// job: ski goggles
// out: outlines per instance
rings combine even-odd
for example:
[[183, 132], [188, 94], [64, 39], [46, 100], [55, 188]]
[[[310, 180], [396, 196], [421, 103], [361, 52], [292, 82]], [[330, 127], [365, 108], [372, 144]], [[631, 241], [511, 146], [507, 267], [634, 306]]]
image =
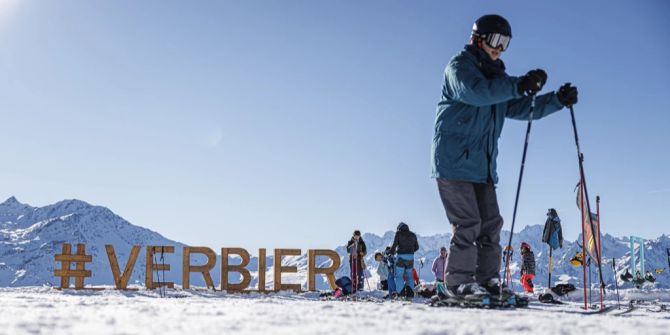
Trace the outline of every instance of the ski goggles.
[[488, 46], [495, 49], [500, 48], [502, 48], [502, 52], [503, 51], [507, 50], [508, 47], [512, 37], [497, 33], [490, 33], [485, 36], [484, 40]]

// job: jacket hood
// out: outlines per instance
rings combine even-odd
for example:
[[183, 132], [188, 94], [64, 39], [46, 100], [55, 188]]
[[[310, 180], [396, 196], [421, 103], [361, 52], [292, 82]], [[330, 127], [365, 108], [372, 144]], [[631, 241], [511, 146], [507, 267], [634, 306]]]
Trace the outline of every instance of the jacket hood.
[[408, 225], [403, 222], [402, 222], [398, 224], [397, 229], [399, 231], [409, 231], [409, 229]]

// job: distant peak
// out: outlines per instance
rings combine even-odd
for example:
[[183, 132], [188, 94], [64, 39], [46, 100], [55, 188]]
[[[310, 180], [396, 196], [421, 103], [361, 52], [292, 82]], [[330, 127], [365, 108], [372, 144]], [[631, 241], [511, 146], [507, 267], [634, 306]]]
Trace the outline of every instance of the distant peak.
[[53, 206], [69, 208], [76, 208], [93, 207], [93, 206], [86, 202], [78, 199], [67, 199], [58, 202], [53, 205]]
[[15, 197], [16, 196], [12, 196], [10, 197], [2, 203], [0, 205], [9, 206], [11, 206], [24, 205], [18, 201]]

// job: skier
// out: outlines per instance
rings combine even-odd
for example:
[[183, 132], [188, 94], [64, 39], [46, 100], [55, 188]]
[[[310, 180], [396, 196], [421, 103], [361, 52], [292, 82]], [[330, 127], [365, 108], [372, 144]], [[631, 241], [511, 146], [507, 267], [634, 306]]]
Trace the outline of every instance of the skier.
[[[446, 279], [450, 298], [482, 299], [488, 296], [497, 296], [501, 292], [508, 297], [514, 294], [509, 288], [502, 288], [499, 276], [501, 261], [500, 233], [504, 221], [499, 213], [495, 187], [498, 180], [496, 171], [497, 143], [506, 117], [525, 121], [529, 118], [533, 96], [541, 90], [547, 79], [547, 74], [541, 69], [532, 70], [520, 77], [508, 76], [500, 56], [508, 48], [512, 35], [511, 27], [506, 19], [498, 15], [484, 15], [475, 22], [470, 39], [464, 50], [452, 58], [445, 69], [441, 100], [438, 104], [432, 152], [432, 176], [437, 179], [439, 193], [453, 231], [447, 262]], [[555, 92], [539, 95], [535, 100], [533, 119], [539, 119], [577, 102], [577, 88], [568, 83]]]
[[[413, 295], [414, 283], [412, 279], [412, 273], [414, 262], [414, 254], [419, 248], [419, 247], [416, 235], [410, 231], [408, 226], [405, 222], [400, 222], [397, 228], [393, 243], [390, 250], [391, 254], [397, 254], [395, 266], [395, 276], [396, 292], [399, 294], [404, 291], [411, 297]], [[406, 285], [410, 288], [404, 290], [403, 284], [403, 278], [407, 278]]]
[[375, 254], [375, 260], [378, 262], [377, 273], [379, 275], [380, 281], [380, 289], [383, 290], [388, 290], [388, 277], [389, 273], [388, 270], [387, 265], [384, 261], [382, 252], [378, 252], [376, 253]]
[[434, 260], [432, 264], [432, 273], [434, 274], [437, 285], [444, 283], [445, 269], [447, 257], [447, 251], [446, 247], [441, 247], [440, 253]]
[[521, 242], [520, 253], [522, 257], [521, 274], [521, 282], [523, 286], [525, 292], [530, 293], [534, 293], [534, 286], [532, 280], [534, 279], [536, 266], [534, 254], [530, 247], [526, 242]]
[[395, 273], [395, 261], [394, 257], [391, 252], [391, 247], [387, 246], [384, 252], [384, 256], [383, 260], [387, 267], [388, 272], [388, 276], [387, 280], [388, 284], [388, 289], [389, 293], [388, 298], [396, 294]]
[[366, 246], [361, 236], [361, 232], [359, 230], [355, 230], [351, 238], [347, 244], [347, 250], [349, 254], [349, 260], [351, 272], [351, 279], [353, 283], [353, 291], [356, 292], [363, 289], [365, 268], [364, 263], [364, 257], [366, 254]]

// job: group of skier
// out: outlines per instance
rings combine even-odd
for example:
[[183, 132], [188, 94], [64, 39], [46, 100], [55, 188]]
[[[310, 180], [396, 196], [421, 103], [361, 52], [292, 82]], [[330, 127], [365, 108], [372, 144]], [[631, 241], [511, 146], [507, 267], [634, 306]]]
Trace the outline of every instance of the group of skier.
[[[418, 241], [415, 234], [410, 231], [406, 223], [402, 222], [398, 225], [392, 246], [386, 247], [383, 252], [377, 251], [374, 256], [377, 266], [377, 274], [379, 278], [379, 289], [390, 292], [387, 296], [392, 298], [400, 296], [405, 297], [413, 297], [416, 286], [420, 283], [418, 274], [414, 265], [414, 254], [419, 248]], [[355, 230], [347, 244], [347, 250], [349, 254], [349, 266], [351, 277], [351, 289], [352, 293], [363, 290], [367, 279], [365, 275], [365, 257], [368, 250], [359, 230]], [[529, 244], [522, 242], [520, 247], [521, 261], [521, 282], [525, 292], [533, 293], [533, 282], [535, 271], [535, 258]], [[444, 286], [446, 274], [448, 249], [441, 246], [440, 252], [433, 261], [431, 269], [434, 277], [437, 292], [444, 292]]]
[[[414, 254], [419, 248], [418, 241], [416, 235], [411, 231], [406, 223], [402, 222], [398, 224], [392, 245], [386, 248], [384, 253], [378, 252], [375, 255], [375, 259], [378, 263], [377, 273], [380, 277], [381, 288], [389, 291], [389, 296], [394, 297], [399, 295], [408, 296], [413, 296], [414, 288], [418, 283], [419, 278], [414, 267]], [[356, 230], [347, 244], [347, 250], [349, 254], [349, 262], [352, 280], [352, 292], [362, 290], [365, 279], [365, 270], [364, 257], [366, 253], [366, 247], [359, 230]]]

